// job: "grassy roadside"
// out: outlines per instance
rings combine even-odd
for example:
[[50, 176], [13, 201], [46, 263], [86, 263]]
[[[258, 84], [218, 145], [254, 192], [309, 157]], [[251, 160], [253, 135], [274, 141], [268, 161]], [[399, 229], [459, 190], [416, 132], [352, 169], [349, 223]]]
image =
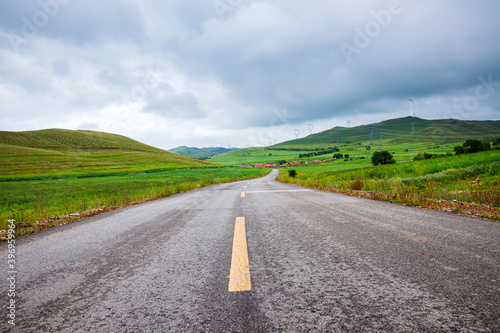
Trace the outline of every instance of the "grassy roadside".
[[292, 167], [298, 172], [296, 178], [289, 177], [286, 169], [281, 170], [278, 180], [283, 182], [296, 184], [302, 186], [363, 197], [408, 205], [452, 212], [478, 217], [500, 220], [500, 151], [495, 150], [481, 153], [444, 157], [421, 161], [414, 161], [374, 167], [368, 167], [338, 171], [334, 163], [330, 164]]
[[176, 193], [221, 183], [260, 177], [267, 174], [269, 170], [249, 168], [227, 167], [192, 167], [166, 170], [154, 170], [126, 173], [122, 172], [102, 174], [88, 173], [81, 173], [73, 175], [46, 175], [35, 177], [19, 177], [15, 179], [0, 180], [0, 233], [0, 237], [5, 237], [8, 219], [16, 219], [16, 231], [18, 235], [34, 232], [120, 207], [166, 197]]

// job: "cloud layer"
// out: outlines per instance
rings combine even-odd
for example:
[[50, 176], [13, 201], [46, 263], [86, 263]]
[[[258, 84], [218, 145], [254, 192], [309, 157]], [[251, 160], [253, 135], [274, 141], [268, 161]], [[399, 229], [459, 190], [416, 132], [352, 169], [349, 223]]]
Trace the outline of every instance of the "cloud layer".
[[180, 145], [208, 146], [221, 145], [243, 146], [268, 144], [268, 138], [283, 140], [294, 138], [293, 130], [298, 127], [303, 135], [308, 133], [307, 124], [314, 123], [315, 131], [345, 124], [348, 119], [354, 125], [409, 115], [408, 97], [415, 100], [417, 116], [425, 118], [499, 119], [500, 111], [500, 26], [498, 1], [488, 0], [473, 3], [465, 0], [421, 1], [399, 0], [379, 1], [273, 0], [213, 0], [193, 2], [182, 0], [159, 1], [113, 0], [107, 1], [41, 0], [37, 1], [6, 1], [0, 4], [0, 123], [3, 130], [24, 130], [54, 127], [95, 129], [119, 133], [164, 148]]

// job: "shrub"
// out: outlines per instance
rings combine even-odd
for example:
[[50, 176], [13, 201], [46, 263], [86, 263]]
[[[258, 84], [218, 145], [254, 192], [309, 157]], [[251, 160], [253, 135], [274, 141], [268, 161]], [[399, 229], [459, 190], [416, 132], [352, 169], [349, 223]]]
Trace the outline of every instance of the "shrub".
[[413, 159], [416, 161], [430, 159], [436, 157], [440, 156], [439, 155], [425, 152], [422, 154], [423, 153], [418, 153]]
[[290, 169], [289, 171], [288, 169], [288, 174], [291, 178], [295, 178], [297, 174], [296, 170], [294, 169]]
[[454, 149], [455, 154], [458, 155], [465, 154], [466, 152], [466, 150], [464, 146], [460, 145], [455, 145], [453, 149]]
[[496, 138], [495, 140], [493, 140], [492, 144], [495, 149], [500, 149], [500, 137]]
[[350, 189], [355, 190], [362, 190], [363, 186], [363, 183], [360, 177], [358, 175], [355, 180], [352, 181], [350, 185]]
[[371, 158], [371, 161], [373, 165], [381, 165], [392, 164], [396, 163], [396, 162], [391, 153], [387, 151], [376, 151], [378, 152], [374, 152]]

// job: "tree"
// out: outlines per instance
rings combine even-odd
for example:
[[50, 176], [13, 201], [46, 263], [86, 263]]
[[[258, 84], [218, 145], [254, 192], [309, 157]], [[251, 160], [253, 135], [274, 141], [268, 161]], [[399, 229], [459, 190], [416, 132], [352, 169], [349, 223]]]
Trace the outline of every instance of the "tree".
[[366, 151], [367, 150], [371, 150], [371, 146], [365, 146]]
[[288, 174], [290, 177], [295, 178], [297, 174], [296, 170], [294, 169], [290, 169], [289, 171], [288, 169]]
[[371, 158], [372, 164], [376, 166], [377, 165], [393, 164], [396, 163], [396, 162], [391, 153], [387, 151], [376, 151], [378, 152], [374, 152]]
[[500, 137], [496, 138], [493, 142], [494, 143], [492, 143], [495, 148], [495, 149], [499, 149], [500, 147]]
[[464, 143], [463, 145], [467, 153], [474, 153], [489, 150], [489, 142], [487, 142], [487, 146], [485, 143], [478, 139], [467, 139]]

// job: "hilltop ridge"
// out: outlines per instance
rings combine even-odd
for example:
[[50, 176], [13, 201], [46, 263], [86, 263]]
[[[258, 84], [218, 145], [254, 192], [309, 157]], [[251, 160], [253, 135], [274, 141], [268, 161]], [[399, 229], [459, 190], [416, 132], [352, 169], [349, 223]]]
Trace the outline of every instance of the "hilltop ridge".
[[82, 130], [47, 129], [36, 131], [14, 132], [0, 131], [0, 176], [10, 176], [24, 174], [52, 174], [86, 172], [113, 172], [136, 171], [160, 168], [170, 168], [204, 166], [214, 165], [213, 163], [190, 157], [180, 155], [148, 145], [142, 143], [124, 136], [102, 132]]
[[350, 143], [372, 141], [377, 141], [380, 136], [386, 142], [395, 144], [420, 142], [441, 144], [459, 142], [469, 138], [487, 139], [491, 137], [500, 136], [500, 120], [478, 121], [450, 119], [443, 119], [429, 120], [408, 116], [406, 117], [387, 120], [377, 123], [352, 127], [342, 127], [340, 126], [301, 138], [280, 143], [271, 147], [281, 148], [298, 145], [302, 146], [307, 145]]
[[95, 131], [85, 130], [49, 129], [41, 130], [17, 132], [0, 131], [0, 144], [14, 145], [23, 147], [52, 149], [57, 148], [86, 149], [126, 149], [143, 151], [158, 152], [165, 151], [155, 147], [150, 146], [121, 135]]

